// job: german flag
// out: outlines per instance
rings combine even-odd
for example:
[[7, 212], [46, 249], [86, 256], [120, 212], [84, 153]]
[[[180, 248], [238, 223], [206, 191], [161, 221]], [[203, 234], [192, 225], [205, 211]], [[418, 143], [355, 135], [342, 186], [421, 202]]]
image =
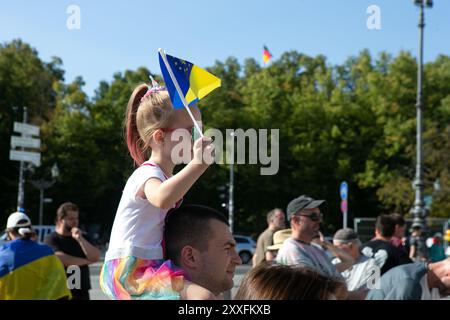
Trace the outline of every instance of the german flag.
[[272, 56], [269, 50], [266, 46], [263, 46], [263, 61], [265, 65], [269, 62], [272, 57]]

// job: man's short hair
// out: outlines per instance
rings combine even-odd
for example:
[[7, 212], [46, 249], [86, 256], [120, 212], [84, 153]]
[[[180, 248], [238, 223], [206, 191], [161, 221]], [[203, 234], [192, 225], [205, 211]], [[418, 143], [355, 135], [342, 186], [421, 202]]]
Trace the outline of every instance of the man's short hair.
[[56, 222], [67, 217], [68, 213], [68, 212], [72, 211], [79, 212], [79, 209], [77, 205], [71, 202], [66, 202], [62, 204], [61, 204], [57, 210], [56, 221]]
[[394, 221], [395, 225], [397, 225], [401, 227], [405, 226], [406, 222], [406, 221], [402, 215], [398, 213], [394, 213], [390, 214], [392, 220]]
[[205, 206], [195, 205], [185, 205], [169, 212], [166, 217], [164, 230], [165, 250], [166, 259], [171, 259], [175, 264], [179, 265], [180, 259], [180, 255], [182, 248], [188, 245], [202, 252], [208, 249], [209, 240], [213, 237], [213, 233], [209, 224], [210, 220], [217, 220], [229, 226], [228, 222], [224, 215], [213, 209]]
[[391, 216], [386, 214], [381, 214], [383, 215], [378, 216], [376, 222], [376, 230], [378, 230], [381, 236], [386, 237], [391, 237], [394, 235], [395, 231], [395, 223]]
[[277, 212], [282, 212], [282, 209], [278, 208], [276, 208], [272, 210], [267, 213], [267, 222], [268, 224], [273, 221]]

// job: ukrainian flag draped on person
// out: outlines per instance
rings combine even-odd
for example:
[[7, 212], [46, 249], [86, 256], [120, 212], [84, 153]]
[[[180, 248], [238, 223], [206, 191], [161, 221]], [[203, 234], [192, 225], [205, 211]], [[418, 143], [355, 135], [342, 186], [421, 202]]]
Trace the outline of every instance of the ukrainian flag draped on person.
[[0, 300], [51, 300], [65, 298], [71, 298], [71, 293], [67, 286], [67, 280], [64, 268], [59, 258], [55, 256], [51, 248], [45, 245], [39, 244], [32, 240], [25, 240], [19, 239], [9, 242], [0, 248]]

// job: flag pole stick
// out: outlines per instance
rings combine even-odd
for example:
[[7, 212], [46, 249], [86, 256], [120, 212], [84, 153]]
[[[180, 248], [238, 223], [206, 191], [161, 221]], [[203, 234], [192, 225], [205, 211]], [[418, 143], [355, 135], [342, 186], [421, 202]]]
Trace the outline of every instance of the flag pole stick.
[[159, 54], [160, 53], [166, 67], [173, 83], [182, 101], [184, 106], [192, 120], [195, 126], [195, 127], [203, 139], [204, 136], [200, 128], [191, 111], [178, 83], [168, 62], [164, 51], [160, 48], [158, 50]]

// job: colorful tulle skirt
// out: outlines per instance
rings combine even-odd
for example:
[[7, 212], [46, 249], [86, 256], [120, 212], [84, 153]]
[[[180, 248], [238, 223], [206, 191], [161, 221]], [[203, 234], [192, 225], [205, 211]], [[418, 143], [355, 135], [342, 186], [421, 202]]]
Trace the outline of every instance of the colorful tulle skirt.
[[102, 290], [110, 299], [117, 300], [180, 300], [180, 291], [183, 287], [186, 275], [183, 270], [173, 265], [170, 260], [150, 260], [138, 258], [131, 256], [130, 257], [115, 259], [104, 262], [100, 276], [100, 285]]

